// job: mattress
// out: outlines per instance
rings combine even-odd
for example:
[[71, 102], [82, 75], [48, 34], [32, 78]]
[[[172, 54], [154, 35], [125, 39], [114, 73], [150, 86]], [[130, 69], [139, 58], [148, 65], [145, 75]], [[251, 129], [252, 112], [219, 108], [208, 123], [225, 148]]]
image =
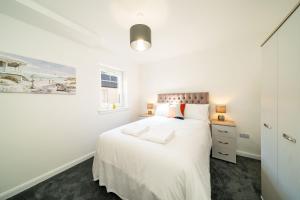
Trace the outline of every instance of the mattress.
[[166, 144], [159, 144], [121, 133], [121, 131], [126, 125], [110, 130], [99, 135], [97, 142], [96, 152], [93, 165], [93, 177], [95, 181], [99, 179], [99, 185], [104, 185], [109, 192], [114, 192], [123, 199], [132, 200], [206, 200], [211, 199], [209, 161], [210, 151], [212, 143], [210, 129], [208, 121], [189, 119], [182, 120], [157, 116], [153, 116], [133, 123], [144, 124], [151, 127], [160, 125], [169, 126], [174, 128], [175, 134], [174, 138]]

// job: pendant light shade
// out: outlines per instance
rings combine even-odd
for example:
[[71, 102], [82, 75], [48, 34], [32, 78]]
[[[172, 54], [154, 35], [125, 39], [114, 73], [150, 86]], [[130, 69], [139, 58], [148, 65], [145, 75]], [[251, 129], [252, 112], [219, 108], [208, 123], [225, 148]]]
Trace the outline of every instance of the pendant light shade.
[[143, 51], [149, 49], [151, 46], [151, 30], [147, 25], [141, 24], [134, 24], [130, 29], [130, 45], [132, 49], [139, 51]]

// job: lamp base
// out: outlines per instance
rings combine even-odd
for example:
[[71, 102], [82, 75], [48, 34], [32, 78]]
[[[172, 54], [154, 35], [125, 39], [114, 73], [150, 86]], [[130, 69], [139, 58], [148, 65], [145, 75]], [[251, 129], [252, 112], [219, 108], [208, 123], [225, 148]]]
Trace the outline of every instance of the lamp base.
[[218, 115], [218, 120], [221, 121], [225, 121], [225, 116], [223, 115]]
[[152, 110], [148, 110], [148, 115], [152, 115], [152, 113], [153, 115]]

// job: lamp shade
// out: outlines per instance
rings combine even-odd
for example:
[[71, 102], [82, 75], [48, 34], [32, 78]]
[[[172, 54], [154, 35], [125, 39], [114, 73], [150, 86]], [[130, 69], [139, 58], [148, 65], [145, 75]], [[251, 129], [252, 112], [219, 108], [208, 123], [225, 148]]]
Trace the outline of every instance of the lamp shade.
[[147, 105], [147, 109], [153, 109], [154, 108], [154, 104], [152, 103], [148, 103]]
[[151, 43], [151, 30], [147, 25], [143, 24], [134, 24], [130, 29], [130, 44], [131, 48], [137, 51], [142, 51], [146, 50], [150, 48], [152, 44]]
[[226, 105], [216, 105], [216, 113], [226, 113]]

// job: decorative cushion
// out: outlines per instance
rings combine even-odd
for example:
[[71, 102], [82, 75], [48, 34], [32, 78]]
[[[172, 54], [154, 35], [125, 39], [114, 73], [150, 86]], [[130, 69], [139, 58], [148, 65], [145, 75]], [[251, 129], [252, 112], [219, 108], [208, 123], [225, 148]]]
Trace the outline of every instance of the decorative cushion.
[[183, 121], [184, 117], [185, 104], [173, 104], [170, 106], [169, 113], [168, 117], [174, 117], [172, 118], [182, 119]]
[[176, 104], [172, 104], [171, 106], [170, 104], [168, 116], [169, 118], [173, 118], [176, 117]]

